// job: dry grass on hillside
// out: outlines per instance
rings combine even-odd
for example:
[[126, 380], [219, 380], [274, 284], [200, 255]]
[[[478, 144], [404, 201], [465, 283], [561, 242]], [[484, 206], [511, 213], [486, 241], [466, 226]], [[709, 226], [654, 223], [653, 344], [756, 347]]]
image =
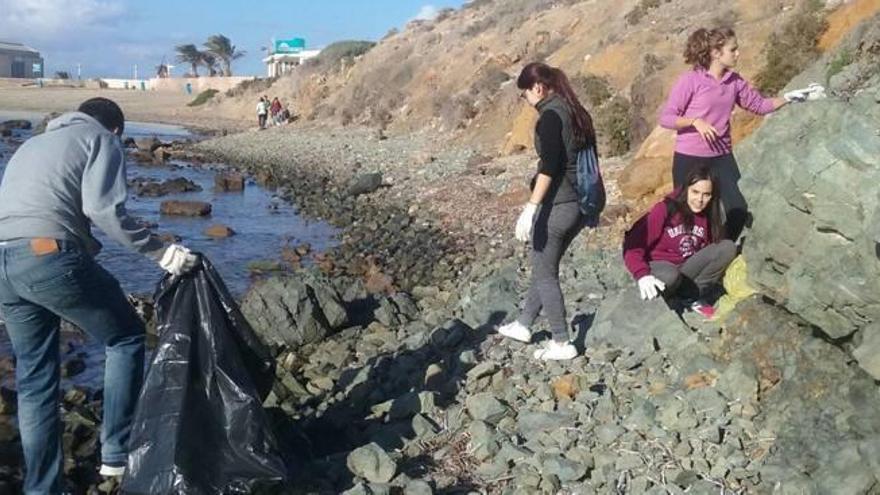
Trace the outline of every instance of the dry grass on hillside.
[[[530, 147], [533, 119], [517, 97], [513, 81], [524, 63], [540, 59], [564, 69], [573, 80], [605, 82], [603, 103], [592, 102], [590, 109], [601, 123], [602, 151], [606, 156], [623, 153], [641, 141], [654, 128], [657, 112], [676, 76], [686, 68], [680, 57], [687, 35], [699, 26], [729, 25], [737, 29], [742, 53], [738, 70], [751, 80], [768, 61], [767, 43], [775, 33], [782, 33], [798, 14], [808, 10], [815, 0], [740, 0], [721, 8], [701, 0], [624, 0], [616, 2], [541, 0], [477, 0], [456, 11], [446, 9], [437, 20], [413, 22], [400, 32], [392, 31], [365, 54], [320, 70], [310, 67], [275, 82], [270, 88], [231, 98], [221, 97], [207, 106], [212, 111], [250, 116], [255, 98], [262, 93], [281, 96], [306, 120], [348, 125], [353, 124], [376, 126], [395, 133], [428, 130], [445, 139], [493, 151], [514, 152]], [[858, 4], [877, 0], [852, 0]]]

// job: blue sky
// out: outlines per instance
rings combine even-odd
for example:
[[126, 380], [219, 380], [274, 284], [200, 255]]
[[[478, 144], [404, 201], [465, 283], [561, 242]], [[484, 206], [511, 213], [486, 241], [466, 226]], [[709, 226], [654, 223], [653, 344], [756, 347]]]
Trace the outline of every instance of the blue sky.
[[[40, 50], [45, 60], [47, 75], [63, 69], [75, 75], [77, 62], [82, 64], [82, 77], [130, 77], [133, 65], [137, 63], [140, 77], [149, 76], [163, 59], [174, 64], [174, 46], [183, 43], [201, 44], [210, 34], [222, 33], [230, 38], [236, 46], [248, 54], [232, 66], [236, 75], [264, 75], [261, 47], [269, 46], [270, 38], [304, 37], [309, 48], [317, 48], [338, 40], [349, 39], [379, 40], [391, 27], [401, 27], [410, 20], [420, 16], [428, 16], [444, 7], [460, 7], [465, 0], [375, 0], [271, 1], [249, 2], [226, 0], [204, 1], [164, 0], [0, 0], [0, 40], [19, 42]], [[173, 70], [175, 74], [182, 74], [182, 68]]]

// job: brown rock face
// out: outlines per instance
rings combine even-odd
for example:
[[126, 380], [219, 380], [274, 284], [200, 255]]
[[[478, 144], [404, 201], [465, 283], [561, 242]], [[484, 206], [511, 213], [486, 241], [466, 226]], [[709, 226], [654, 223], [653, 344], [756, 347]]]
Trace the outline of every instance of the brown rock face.
[[828, 28], [819, 40], [819, 46], [822, 51], [826, 51], [832, 49], [856, 26], [861, 22], [876, 14], [880, 9], [880, 3], [876, 0], [855, 0], [846, 3], [833, 12], [828, 15]]
[[243, 191], [245, 184], [245, 179], [242, 174], [235, 172], [231, 172], [227, 173], [222, 173], [215, 175], [214, 182], [215, 180], [215, 188], [220, 191]]
[[155, 150], [161, 146], [161, 142], [155, 137], [148, 138], [139, 138], [134, 140], [137, 149], [144, 152], [151, 153]]
[[140, 164], [154, 164], [155, 157], [151, 152], [139, 150], [136, 150], [129, 153], [129, 157], [136, 162]]
[[169, 201], [163, 201], [160, 206], [160, 211], [162, 215], [181, 216], [207, 216], [211, 214], [212, 206], [210, 203], [197, 201], [180, 201], [173, 200]]
[[663, 195], [664, 191], [669, 191], [672, 187], [672, 156], [668, 157], [645, 157], [633, 160], [622, 172], [618, 182], [624, 199], [634, 202], [644, 201], [648, 202]]
[[217, 238], [225, 238], [230, 237], [236, 234], [236, 232], [227, 226], [220, 224], [210, 225], [206, 230], [205, 228], [204, 234], [210, 237]]
[[153, 157], [153, 161], [158, 164], [164, 163], [171, 158], [171, 152], [168, 147], [161, 146], [163, 147], [157, 147], [152, 153]]
[[371, 273], [366, 277], [365, 284], [365, 289], [372, 294], [392, 293], [394, 289], [393, 283], [393, 279], [389, 276], [382, 273]]
[[675, 132], [658, 127], [645, 140], [631, 162], [625, 167], [618, 180], [619, 185], [623, 198], [628, 201], [637, 202], [645, 199], [649, 200], [658, 198], [671, 189], [672, 181], [671, 173], [675, 139]]

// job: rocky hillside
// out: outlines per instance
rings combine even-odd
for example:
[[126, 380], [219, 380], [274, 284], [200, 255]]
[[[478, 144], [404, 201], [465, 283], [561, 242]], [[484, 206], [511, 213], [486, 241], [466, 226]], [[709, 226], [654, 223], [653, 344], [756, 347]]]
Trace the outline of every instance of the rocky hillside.
[[[742, 49], [739, 70], [750, 78], [767, 71], [769, 39], [806, 14], [819, 19], [857, 4], [866, 12], [880, 8], [875, 0], [852, 0], [841, 7], [839, 1], [822, 3], [814, 0], [740, 0], [721, 8], [696, 0], [630, 0], [615, 2], [564, 0], [476, 0], [459, 10], [445, 10], [433, 21], [412, 22], [401, 32], [392, 31], [365, 55], [331, 69], [305, 68], [294, 76], [282, 78], [268, 88], [253, 89], [235, 97], [220, 97], [206, 111], [238, 114], [249, 119], [258, 94], [281, 95], [306, 119], [332, 123], [373, 125], [395, 132], [426, 131], [457, 142], [481, 146], [488, 151], [515, 152], [530, 146], [534, 112], [522, 106], [512, 82], [524, 63], [542, 59], [567, 71], [598, 121], [604, 154], [620, 154], [639, 142], [653, 130], [657, 110], [676, 75], [685, 68], [681, 55], [686, 36], [699, 26], [732, 25], [738, 32]], [[839, 36], [853, 20], [835, 22], [830, 36]]]

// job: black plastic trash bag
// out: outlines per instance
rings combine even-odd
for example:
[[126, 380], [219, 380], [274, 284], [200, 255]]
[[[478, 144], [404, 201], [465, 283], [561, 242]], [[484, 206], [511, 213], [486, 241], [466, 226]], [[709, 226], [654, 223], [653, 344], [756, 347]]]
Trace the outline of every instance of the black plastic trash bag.
[[255, 488], [284, 483], [286, 476], [285, 466], [261, 404], [271, 387], [274, 376], [274, 362], [241, 313], [224, 284], [209, 262], [203, 256], [201, 265], [184, 277], [164, 277], [155, 294], [159, 339], [141, 392], [131, 434], [129, 459], [122, 485], [123, 492], [134, 494], [208, 494], [251, 493]]

